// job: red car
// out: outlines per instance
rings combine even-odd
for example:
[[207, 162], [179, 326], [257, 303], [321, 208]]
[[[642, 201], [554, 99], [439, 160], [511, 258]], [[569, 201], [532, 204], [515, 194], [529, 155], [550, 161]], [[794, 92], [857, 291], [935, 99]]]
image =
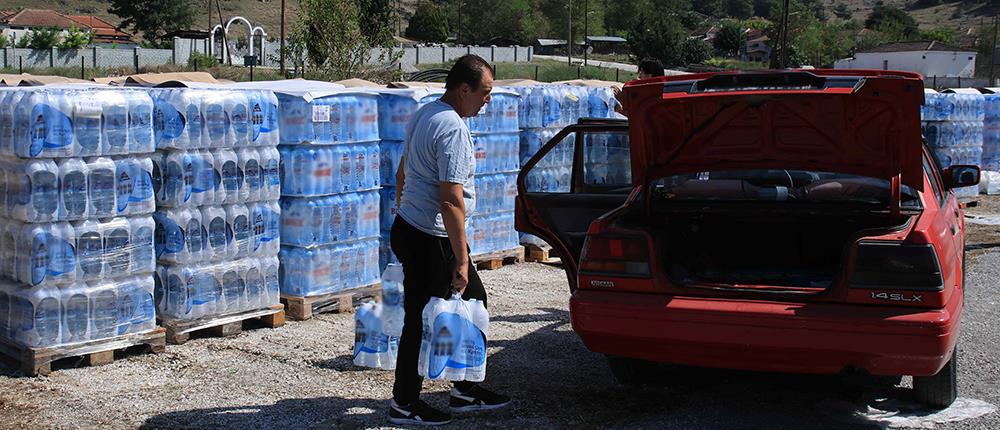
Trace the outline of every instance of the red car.
[[962, 209], [952, 189], [978, 184], [978, 166], [952, 166], [944, 170], [923, 143], [919, 111], [924, 99], [922, 76], [905, 71], [813, 70], [683, 75], [630, 82], [622, 91], [629, 121], [585, 120], [562, 131], [526, 163], [518, 178], [516, 229], [541, 237], [562, 256], [572, 294], [570, 301], [572, 325], [589, 350], [607, 355], [614, 375], [623, 383], [639, 382], [655, 363], [766, 371], [828, 374], [856, 368], [876, 375], [913, 375], [916, 399], [933, 407], [947, 407], [956, 397], [956, 350], [964, 297], [964, 225]]

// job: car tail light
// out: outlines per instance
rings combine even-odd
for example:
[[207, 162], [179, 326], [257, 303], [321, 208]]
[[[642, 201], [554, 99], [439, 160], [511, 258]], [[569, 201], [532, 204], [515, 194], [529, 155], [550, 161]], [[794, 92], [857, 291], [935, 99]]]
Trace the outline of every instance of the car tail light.
[[649, 251], [647, 241], [641, 236], [619, 236], [589, 235], [586, 240], [581, 257], [580, 272], [620, 275], [638, 277], [650, 277]]
[[851, 289], [888, 290], [942, 291], [943, 287], [942, 271], [934, 247], [930, 245], [917, 245], [894, 242], [863, 241], [858, 244], [853, 266], [854, 270], [850, 278]]

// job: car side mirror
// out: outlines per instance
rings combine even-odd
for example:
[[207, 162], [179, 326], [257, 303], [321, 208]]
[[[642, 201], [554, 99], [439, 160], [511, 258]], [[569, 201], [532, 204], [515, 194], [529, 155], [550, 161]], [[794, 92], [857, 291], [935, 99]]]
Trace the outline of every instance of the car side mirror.
[[970, 165], [954, 165], [945, 169], [945, 177], [948, 187], [953, 189], [977, 185], [980, 181], [981, 171], [978, 166]]

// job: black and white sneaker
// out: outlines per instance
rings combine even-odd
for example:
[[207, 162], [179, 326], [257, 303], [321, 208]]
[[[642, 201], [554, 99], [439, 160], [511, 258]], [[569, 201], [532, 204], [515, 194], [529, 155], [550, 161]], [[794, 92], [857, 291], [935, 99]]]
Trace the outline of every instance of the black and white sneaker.
[[438, 410], [428, 405], [421, 400], [417, 400], [406, 406], [401, 406], [392, 399], [389, 412], [389, 420], [392, 424], [403, 425], [432, 426], [437, 426], [447, 424], [452, 421], [450, 414]]
[[500, 409], [509, 405], [512, 400], [508, 397], [500, 394], [494, 393], [478, 386], [475, 386], [467, 392], [462, 392], [456, 388], [452, 388], [449, 401], [450, 409], [454, 412], [468, 412]]

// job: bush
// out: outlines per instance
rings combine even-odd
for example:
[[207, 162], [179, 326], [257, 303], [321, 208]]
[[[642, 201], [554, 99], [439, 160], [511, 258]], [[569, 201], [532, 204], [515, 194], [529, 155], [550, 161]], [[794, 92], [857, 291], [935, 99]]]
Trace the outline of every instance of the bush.
[[202, 53], [198, 52], [193, 52], [188, 60], [188, 66], [193, 67], [199, 70], [203, 70], [218, 65], [218, 63], [215, 58], [207, 54]]

